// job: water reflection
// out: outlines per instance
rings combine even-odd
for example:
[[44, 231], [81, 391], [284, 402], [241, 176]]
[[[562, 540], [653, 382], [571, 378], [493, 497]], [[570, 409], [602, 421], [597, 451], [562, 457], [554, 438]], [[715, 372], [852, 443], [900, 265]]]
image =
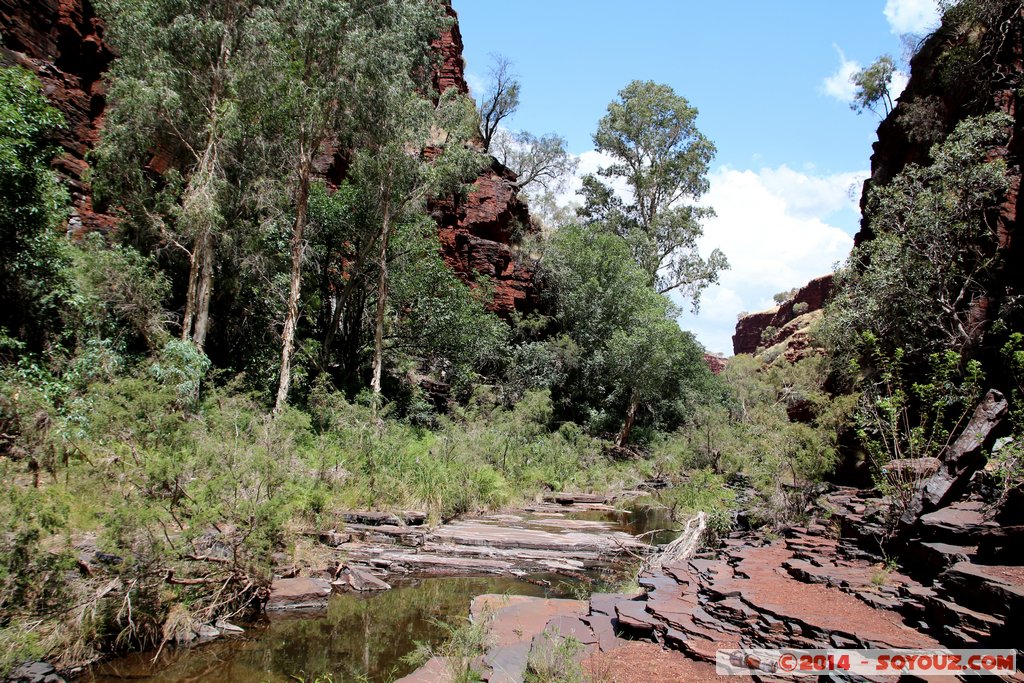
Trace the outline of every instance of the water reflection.
[[249, 624], [244, 637], [222, 639], [196, 648], [166, 650], [154, 664], [152, 652], [130, 655], [98, 666], [86, 680], [101, 683], [131, 680], [158, 683], [195, 683], [213, 681], [220, 683], [274, 683], [295, 682], [294, 676], [311, 680], [318, 674], [332, 673], [335, 681], [355, 681], [386, 682], [409, 673], [413, 668], [400, 660], [414, 649], [415, 641], [439, 642], [445, 634], [432, 620], [465, 617], [472, 597], [484, 593], [502, 593], [551, 597], [571, 597], [571, 587], [563, 576], [531, 577], [551, 581], [551, 588], [510, 577], [454, 577], [422, 579], [399, 584], [390, 591], [375, 595], [343, 594], [332, 597], [326, 612], [295, 612]]

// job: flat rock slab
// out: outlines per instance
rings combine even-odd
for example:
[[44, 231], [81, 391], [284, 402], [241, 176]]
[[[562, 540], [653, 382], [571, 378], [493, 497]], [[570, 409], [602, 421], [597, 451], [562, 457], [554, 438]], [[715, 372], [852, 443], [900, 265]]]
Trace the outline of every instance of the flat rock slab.
[[807, 627], [827, 634], [836, 633], [875, 647], [922, 648], [940, 648], [940, 644], [932, 638], [904, 625], [899, 614], [889, 610], [872, 608], [848, 593], [825, 585], [803, 583], [793, 578], [783, 568], [784, 563], [793, 559], [792, 553], [779, 542], [768, 546], [743, 548], [735, 552], [734, 557], [739, 559], [736, 569], [736, 576], [716, 581], [707, 588], [713, 592], [726, 596], [734, 595], [761, 613], [766, 613], [783, 622], [797, 622], [805, 631]]
[[540, 634], [551, 620], [562, 616], [581, 617], [587, 614], [588, 604], [585, 600], [551, 599], [512, 595], [483, 594], [473, 599], [470, 610], [472, 618], [476, 620], [489, 616], [491, 620], [491, 631], [497, 646], [506, 646], [531, 641], [534, 635]]
[[452, 676], [446, 658], [434, 657], [429, 660], [421, 667], [412, 673], [394, 682], [396, 683], [449, 683], [455, 679]]
[[389, 590], [391, 586], [368, 571], [353, 567], [346, 566], [342, 574], [337, 581], [332, 582], [332, 586], [347, 590], [352, 590], [362, 592], [372, 592]]
[[632, 551], [642, 551], [650, 547], [629, 534], [622, 532], [610, 532], [595, 534], [569, 530], [554, 532], [538, 529], [507, 527], [476, 520], [467, 520], [452, 523], [438, 529], [427, 538], [430, 542], [509, 549], [535, 549], [557, 551], [567, 554], [578, 552], [599, 552], [615, 555], [624, 553], [626, 548]]
[[330, 580], [318, 578], [290, 578], [288, 579], [279, 579], [273, 582], [268, 600], [265, 609], [269, 611], [309, 608], [324, 608], [333, 590]]
[[968, 536], [999, 525], [986, 519], [981, 505], [974, 503], [964, 503], [953, 505], [921, 516], [920, 523], [923, 527], [922, 532], [931, 535], [952, 538]]
[[492, 647], [484, 657], [484, 665], [489, 668], [490, 672], [486, 679], [488, 683], [522, 683], [526, 674], [531, 646], [531, 642], [522, 642], [511, 645]]
[[424, 524], [427, 518], [426, 513], [417, 511], [406, 511], [399, 513], [393, 513], [374, 511], [347, 511], [340, 513], [340, 518], [347, 523], [375, 526], [384, 525], [392, 525], [396, 526], [409, 525], [415, 526]]
[[606, 504], [613, 499], [606, 495], [577, 493], [559, 492], [544, 494], [545, 501], [558, 503], [564, 505], [587, 504]]

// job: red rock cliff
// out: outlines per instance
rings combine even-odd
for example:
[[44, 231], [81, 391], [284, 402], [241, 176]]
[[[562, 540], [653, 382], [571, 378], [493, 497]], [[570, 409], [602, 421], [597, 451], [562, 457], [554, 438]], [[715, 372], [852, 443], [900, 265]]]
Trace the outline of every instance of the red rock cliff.
[[[519, 198], [515, 186], [516, 174], [493, 159], [492, 164], [480, 174], [465, 199], [450, 198], [433, 202], [432, 209], [438, 217], [443, 259], [466, 283], [473, 283], [481, 275], [488, 279], [493, 292], [492, 309], [505, 317], [513, 312], [526, 313], [537, 309], [538, 299], [533, 270], [518, 257], [515, 248], [523, 234], [534, 230], [527, 207]], [[470, 92], [465, 77], [462, 36], [457, 21], [457, 15], [448, 2], [446, 11], [455, 23], [432, 44], [440, 56], [440, 64], [434, 78], [434, 86], [441, 92], [452, 87], [463, 93]]]
[[[734, 354], [754, 354], [759, 347], [766, 347], [781, 343], [799, 331], [799, 326], [789, 325], [796, 319], [822, 309], [832, 291], [833, 281], [832, 273], [812, 280], [797, 292], [793, 297], [776, 308], [744, 316], [737, 322], [736, 331], [733, 337]], [[801, 351], [805, 349], [807, 340], [802, 338], [793, 340], [796, 345], [802, 346]], [[770, 333], [765, 335], [767, 329]]]
[[87, 0], [0, 0], [0, 26], [3, 42], [0, 52], [0, 63], [21, 65], [35, 72], [42, 82], [47, 97], [64, 115], [68, 126], [60, 132], [59, 141], [64, 151], [54, 165], [68, 181], [75, 210], [70, 226], [73, 230], [110, 229], [110, 219], [93, 213], [89, 187], [83, 178], [88, 167], [85, 156], [98, 139], [105, 103], [105, 94], [102, 76], [114, 55], [103, 39], [103, 26]]
[[972, 315], [979, 324], [977, 338], [982, 338], [992, 322], [1002, 315], [1013, 315], [1016, 300], [1024, 290], [1024, 271], [1019, 265], [1024, 254], [1021, 239], [1015, 239], [1022, 199], [1019, 191], [1024, 157], [1024, 98], [1024, 7], [1017, 1], [991, 0], [985, 10], [999, 15], [988, 25], [977, 23], [960, 28], [948, 21], [923, 43], [911, 63], [911, 77], [894, 110], [879, 126], [871, 160], [871, 177], [866, 181], [862, 201], [864, 220], [854, 242], [858, 244], [871, 239], [870, 216], [866, 199], [871, 187], [888, 183], [910, 163], [928, 165], [930, 146], [946, 137], [963, 119], [995, 111], [1006, 113], [1011, 118], [1009, 143], [1004, 148], [993, 150], [992, 154], [1006, 163], [1010, 187], [995, 217], [995, 231], [1004, 266], [988, 289], [989, 294], [974, 303]]
[[[111, 218], [93, 213], [89, 186], [83, 178], [88, 167], [86, 156], [98, 140], [105, 104], [105, 93], [102, 75], [115, 56], [103, 38], [104, 28], [88, 0], [0, 0], [0, 25], [3, 35], [0, 62], [23, 65], [38, 74], [52, 103], [64, 113], [68, 123], [59, 140], [65, 152], [54, 163], [71, 187], [75, 210], [70, 227], [74, 232], [111, 228]], [[443, 256], [447, 264], [466, 282], [475, 282], [480, 274], [489, 278], [494, 292], [493, 309], [504, 315], [532, 310], [538, 301], [531, 270], [517, 258], [514, 247], [522, 230], [532, 230], [529, 214], [514, 189], [515, 174], [495, 161], [477, 180], [465, 200], [451, 198], [435, 202], [432, 208], [438, 217]], [[433, 80], [439, 91], [453, 87], [468, 94], [462, 51], [463, 44], [456, 13], [447, 2], [447, 12], [454, 22], [433, 44], [439, 55], [439, 65]], [[345, 171], [333, 149], [320, 163], [330, 178]]]

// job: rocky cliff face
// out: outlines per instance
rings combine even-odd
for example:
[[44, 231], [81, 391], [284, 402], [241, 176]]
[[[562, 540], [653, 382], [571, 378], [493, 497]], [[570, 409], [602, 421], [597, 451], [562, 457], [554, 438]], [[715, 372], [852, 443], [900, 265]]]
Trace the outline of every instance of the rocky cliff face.
[[[519, 258], [515, 250], [523, 235], [534, 230], [527, 206], [518, 196], [515, 186], [516, 174], [493, 159], [492, 164], [482, 172], [465, 198], [448, 198], [433, 202], [432, 209], [438, 219], [443, 259], [467, 283], [474, 284], [480, 275], [488, 278], [493, 295], [491, 309], [505, 317], [515, 312], [528, 313], [536, 309], [538, 302], [533, 270]], [[448, 3], [446, 12], [456, 22], [432, 44], [440, 56], [440, 64], [433, 83], [440, 93], [452, 87], [463, 93], [470, 92], [465, 77], [462, 39], [455, 12]]]
[[88, 167], [86, 155], [98, 139], [105, 103], [105, 93], [102, 75], [115, 55], [103, 39], [103, 24], [96, 16], [88, 0], [0, 0], [0, 26], [3, 42], [0, 52], [0, 63], [23, 66], [36, 73], [42, 82], [47, 97], [64, 114], [67, 124], [57, 139], [64, 150], [54, 165], [68, 181], [75, 210], [68, 227], [73, 231], [107, 230], [113, 225], [109, 217], [93, 213], [89, 186], [84, 177]]
[[812, 351], [807, 329], [818, 317], [832, 290], [833, 276], [829, 274], [812, 280], [787, 301], [775, 308], [745, 316], [738, 321], [733, 339], [734, 354], [754, 354], [758, 349], [786, 345], [781, 350], [789, 360], [795, 361]]
[[1024, 153], [1024, 113], [1021, 92], [1024, 81], [1024, 4], [1009, 0], [995, 0], [982, 4], [985, 12], [994, 13], [990, 21], [960, 27], [948, 21], [921, 46], [911, 63], [911, 78], [893, 112], [880, 124], [871, 159], [871, 177], [866, 181], [862, 201], [865, 216], [855, 241], [858, 245], [872, 238], [867, 200], [870, 187], [887, 184], [909, 164], [928, 165], [930, 146], [946, 137], [963, 119], [995, 111], [1006, 113], [1012, 120], [1009, 145], [992, 153], [1007, 164], [1010, 188], [994, 219], [998, 246], [1006, 265], [988, 295], [975, 302], [971, 313], [980, 335], [1024, 292], [1024, 270], [1013, 265], [1021, 262], [1024, 246], [1016, 236], [1018, 215], [1021, 208], [1020, 186]]
[[[54, 165], [69, 182], [75, 209], [68, 228], [77, 235], [91, 230], [110, 230], [114, 223], [110, 217], [93, 213], [90, 188], [84, 178], [88, 167], [86, 156], [99, 138], [105, 105], [103, 74], [115, 56], [104, 40], [104, 25], [96, 15], [89, 0], [0, 0], [0, 27], [3, 35], [0, 62], [25, 66], [39, 75], [49, 100], [64, 113], [68, 124], [58, 140], [64, 151]], [[432, 209], [438, 218], [444, 260], [465, 282], [474, 283], [480, 274], [489, 278], [494, 292], [492, 309], [503, 315], [532, 310], [538, 301], [531, 270], [516, 257], [514, 246], [523, 230], [532, 230], [529, 212], [514, 190], [515, 174], [495, 161], [477, 180], [465, 200], [451, 198], [435, 202]], [[439, 55], [439, 66], [433, 80], [438, 89], [454, 88], [468, 94], [462, 53], [463, 45], [456, 14], [448, 3], [446, 10], [455, 23], [432, 44]], [[344, 161], [334, 149], [326, 151], [319, 164], [329, 179], [337, 181], [344, 171]]]

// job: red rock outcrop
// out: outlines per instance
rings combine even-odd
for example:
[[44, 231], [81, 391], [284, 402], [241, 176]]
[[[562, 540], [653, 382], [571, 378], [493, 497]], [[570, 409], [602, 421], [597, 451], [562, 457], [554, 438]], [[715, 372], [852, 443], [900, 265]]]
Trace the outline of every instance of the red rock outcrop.
[[479, 177], [465, 198], [453, 197], [434, 203], [434, 212], [439, 217], [440, 237], [443, 259], [462, 279], [472, 284], [480, 275], [488, 278], [493, 297], [490, 308], [503, 316], [513, 312], [528, 313], [537, 307], [538, 298], [533, 279], [533, 270], [521, 260], [513, 248], [523, 233], [533, 229], [527, 207], [517, 196], [514, 185], [515, 175], [495, 160]]
[[435, 90], [439, 93], [443, 93], [448, 89], [454, 87], [461, 93], [468, 94], [469, 90], [465, 75], [465, 67], [463, 55], [463, 42], [458, 23], [458, 17], [451, 5], [450, 1], [446, 1], [446, 13], [452, 22], [451, 28], [440, 35], [438, 39], [432, 42], [432, 46], [440, 58], [440, 62], [434, 74], [433, 83]]
[[[515, 186], [516, 174], [493, 159], [491, 165], [482, 172], [465, 198], [454, 197], [432, 202], [432, 210], [438, 217], [442, 256], [449, 267], [473, 287], [480, 276], [487, 277], [493, 297], [489, 308], [505, 317], [516, 312], [527, 313], [536, 309], [538, 302], [533, 270], [520, 258], [515, 249], [523, 234], [534, 230], [527, 206], [519, 197]], [[454, 23], [432, 44], [440, 56], [440, 63], [433, 79], [438, 93], [453, 88], [464, 94], [470, 92], [465, 77], [462, 39], [456, 13], [448, 2], [447, 13]]]
[[[822, 309], [832, 291], [833, 283], [833, 275], [829, 274], [814, 279], [798, 291], [795, 296], [773, 309], [744, 316], [737, 322], [736, 331], [733, 337], [734, 354], [754, 354], [758, 348], [773, 346], [795, 336], [803, 328], [789, 324], [797, 318]], [[809, 348], [805, 336], [796, 340], [803, 350]]]
[[37, 74], [50, 101], [64, 114], [66, 125], [57, 138], [64, 151], [55, 162], [55, 167], [68, 181], [75, 211], [69, 227], [72, 231], [107, 230], [113, 225], [110, 217], [93, 213], [90, 189], [84, 177], [88, 167], [86, 156], [98, 139], [105, 105], [105, 92], [102, 75], [115, 55], [104, 41], [104, 27], [87, 0], [0, 0], [0, 26], [3, 42], [0, 52], [0, 63], [24, 66]]
[[705, 353], [704, 358], [705, 362], [713, 374], [718, 375], [724, 370], [728, 362], [724, 356], [709, 353]]
[[1003, 112], [1012, 118], [1009, 144], [1004, 148], [993, 150], [992, 154], [1006, 163], [1010, 187], [996, 215], [994, 229], [1004, 266], [987, 288], [990, 294], [975, 301], [970, 314], [979, 339], [986, 332], [991, 322], [1006, 314], [1024, 289], [1024, 270], [1012, 266], [1024, 257], [1024, 243], [1014, 238], [1022, 199], [1019, 192], [1024, 159], [1024, 113], [1020, 91], [1024, 69], [1024, 8], [1017, 2], [999, 0], [987, 4], [983, 11], [1000, 15], [987, 26], [976, 22], [963, 29], [948, 21], [922, 44], [911, 62], [911, 77], [894, 110], [879, 126], [871, 160], [871, 176], [865, 183], [861, 202], [864, 215], [855, 243], [860, 244], [872, 238], [870, 208], [866, 198], [871, 187], [887, 184], [909, 164], [928, 165], [931, 146], [946, 137], [963, 119], [992, 112]]

